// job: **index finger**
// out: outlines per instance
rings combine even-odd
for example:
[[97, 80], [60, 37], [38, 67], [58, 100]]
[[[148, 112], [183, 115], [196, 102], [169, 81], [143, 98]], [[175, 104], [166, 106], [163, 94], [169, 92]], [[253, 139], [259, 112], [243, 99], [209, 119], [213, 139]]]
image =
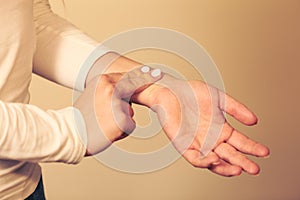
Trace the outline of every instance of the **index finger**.
[[132, 95], [141, 91], [145, 89], [162, 78], [163, 75], [160, 69], [151, 69], [150, 67], [146, 66], [142, 66], [126, 73], [117, 83], [116, 86], [116, 91], [118, 96], [122, 98], [131, 98]]
[[246, 125], [253, 125], [257, 124], [258, 120], [257, 116], [249, 109], [243, 104], [236, 100], [232, 97], [228, 95], [223, 92], [219, 91], [219, 97], [220, 101], [219, 103], [220, 109], [224, 111], [242, 123]]

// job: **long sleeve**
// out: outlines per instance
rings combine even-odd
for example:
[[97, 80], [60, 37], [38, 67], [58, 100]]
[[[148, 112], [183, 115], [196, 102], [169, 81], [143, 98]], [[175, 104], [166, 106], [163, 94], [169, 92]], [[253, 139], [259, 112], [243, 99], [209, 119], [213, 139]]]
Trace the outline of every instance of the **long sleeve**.
[[84, 143], [85, 138], [79, 135], [85, 136], [85, 125], [79, 111], [75, 108], [70, 107], [57, 111], [48, 111], [46, 112], [34, 106], [30, 105], [14, 103], [5, 103], [0, 100], [0, 120], [1, 118], [0, 128], [1, 132], [0, 137], [0, 159], [5, 160], [13, 160], [33, 162], [52, 162], [77, 163], [82, 159], [86, 151]]
[[36, 29], [36, 50], [33, 62], [33, 71], [38, 74], [50, 80], [58, 83], [62, 85], [82, 91], [83, 90], [87, 74], [92, 65], [88, 66], [83, 64], [92, 52], [98, 51], [97, 55], [100, 57], [109, 51], [106, 47], [98, 47], [98, 43], [79, 30], [74, 26], [65, 20], [53, 13], [47, 0], [34, 0], [34, 18]]

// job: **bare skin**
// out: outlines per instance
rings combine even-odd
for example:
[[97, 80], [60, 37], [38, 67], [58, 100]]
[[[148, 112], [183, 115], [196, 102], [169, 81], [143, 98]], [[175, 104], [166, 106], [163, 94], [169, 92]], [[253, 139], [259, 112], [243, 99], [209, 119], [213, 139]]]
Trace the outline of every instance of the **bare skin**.
[[[176, 79], [170, 76], [165, 76], [160, 82], [169, 83], [173, 83], [169, 87], [151, 86], [141, 93], [134, 97], [135, 102], [141, 103], [151, 108], [157, 112], [159, 118], [163, 124], [163, 128], [168, 137], [172, 140], [175, 146], [185, 159], [195, 167], [206, 168], [217, 174], [224, 176], [235, 176], [239, 175], [244, 171], [250, 174], [255, 175], [259, 173], [259, 165], [247, 157], [247, 155], [259, 157], [265, 157], [269, 155], [269, 149], [265, 146], [250, 139], [243, 134], [233, 128], [226, 120], [223, 114], [223, 111], [234, 117], [238, 121], [248, 126], [255, 125], [258, 120], [254, 113], [245, 106], [228, 95], [200, 81], [185, 81]], [[206, 135], [212, 126], [220, 127], [220, 137], [209, 154], [202, 158], [200, 151]], [[196, 118], [198, 120], [196, 132], [182, 133], [181, 130], [189, 130], [189, 128], [181, 128], [190, 122]], [[178, 144], [185, 143], [187, 137], [191, 143], [183, 153], [181, 148]], [[194, 104], [181, 99], [196, 98], [198, 108], [194, 108]], [[191, 88], [193, 93], [189, 93], [185, 92], [187, 87]], [[186, 117], [186, 120], [182, 120], [181, 117]], [[192, 96], [187, 98], [187, 94]], [[154, 98], [149, 98], [150, 95]], [[164, 81], [166, 79], [170, 80]]]
[[149, 67], [149, 72], [145, 73], [138, 68], [125, 74], [119, 73], [112, 73], [94, 77], [88, 82], [85, 90], [73, 105], [80, 110], [85, 121], [87, 132], [87, 149], [86, 156], [94, 155], [104, 150], [108, 147], [115, 141], [123, 138], [132, 132], [135, 128], [135, 123], [132, 118], [134, 114], [130, 104], [126, 99], [131, 96], [134, 92], [139, 92], [161, 78], [160, 75], [153, 77]]
[[[254, 113], [245, 106], [228, 95], [208, 85], [201, 81], [185, 81], [176, 79], [166, 74], [158, 84], [154, 84], [136, 92], [130, 99], [135, 103], [147, 106], [156, 112], [166, 134], [185, 159], [194, 166], [200, 168], [206, 168], [219, 175], [226, 176], [237, 176], [244, 172], [254, 175], [258, 174], [260, 170], [259, 165], [247, 157], [248, 155], [258, 157], [265, 157], [269, 155], [269, 149], [265, 146], [248, 138], [248, 137], [236, 130], [227, 122], [223, 114], [224, 111], [240, 122], [248, 126], [255, 125], [258, 120]], [[88, 78], [89, 81], [97, 74], [121, 72], [127, 72], [142, 65], [140, 63], [114, 53], [109, 53], [102, 59], [102, 63], [96, 63]], [[213, 130], [221, 131], [217, 141], [213, 146], [209, 154], [204, 157], [201, 153], [204, 143], [206, 135]], [[112, 128], [119, 133], [111, 139], [111, 142], [123, 137], [122, 131], [118, 127]], [[113, 118], [106, 118], [100, 123], [109, 124], [116, 124]], [[108, 131], [108, 135], [115, 134]], [[100, 95], [96, 101], [100, 101]]]

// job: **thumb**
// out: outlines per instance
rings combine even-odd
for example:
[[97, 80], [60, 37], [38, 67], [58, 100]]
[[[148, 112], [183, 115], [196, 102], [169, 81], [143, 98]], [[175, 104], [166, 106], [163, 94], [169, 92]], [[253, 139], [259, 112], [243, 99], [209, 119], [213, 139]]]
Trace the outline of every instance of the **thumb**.
[[116, 84], [115, 89], [115, 95], [123, 99], [130, 99], [133, 95], [142, 91], [154, 83], [160, 80], [163, 76], [163, 74], [160, 69], [153, 69], [147, 66], [142, 66], [126, 73], [122, 76]]

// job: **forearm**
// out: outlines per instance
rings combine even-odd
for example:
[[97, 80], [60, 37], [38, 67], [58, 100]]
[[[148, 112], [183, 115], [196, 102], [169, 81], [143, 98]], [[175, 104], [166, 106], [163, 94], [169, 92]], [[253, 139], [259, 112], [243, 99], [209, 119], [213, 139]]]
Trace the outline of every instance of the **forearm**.
[[26, 104], [6, 103], [0, 101], [0, 120], [1, 118], [0, 128], [1, 132], [0, 137], [0, 159], [15, 160], [31, 162], [54, 162], [77, 163], [82, 159], [85, 152], [85, 147], [78, 132], [85, 133], [84, 125], [80, 128], [80, 122], [78, 119], [75, 124], [74, 115], [76, 113], [76, 109], [68, 108], [57, 111], [44, 111], [34, 106]]
[[89, 72], [87, 77], [86, 82], [87, 83], [95, 77], [100, 75], [103, 74], [113, 73], [128, 72], [138, 67], [144, 65], [141, 63], [121, 55], [115, 52], [110, 52], [106, 54], [105, 54], [94, 63]]
[[113, 52], [105, 47], [101, 46], [95, 41], [66, 20], [61, 18], [52, 12], [50, 5], [47, 0], [34, 0], [34, 18], [36, 27], [37, 43], [33, 66], [33, 71], [37, 74], [42, 76], [47, 79], [57, 83], [80, 91], [84, 90], [84, 86], [97, 75], [119, 72], [127, 72], [137, 67], [142, 65], [142, 64]]
[[94, 40], [69, 22], [52, 12], [50, 5], [48, 0], [34, 0], [34, 19], [36, 30], [36, 49], [33, 62], [33, 72], [47, 79], [55, 82], [61, 85], [79, 90], [83, 90], [86, 77], [86, 74], [81, 72], [90, 70], [91, 65], [84, 65], [89, 56], [96, 51], [98, 58], [102, 56], [109, 51], [106, 47], [99, 47], [98, 42]]

